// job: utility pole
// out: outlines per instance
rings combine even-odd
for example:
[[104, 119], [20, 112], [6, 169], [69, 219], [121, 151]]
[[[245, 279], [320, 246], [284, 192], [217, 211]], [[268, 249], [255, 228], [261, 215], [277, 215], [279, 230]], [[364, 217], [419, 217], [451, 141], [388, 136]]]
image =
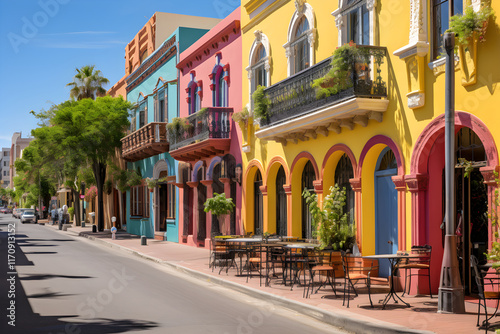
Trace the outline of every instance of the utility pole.
[[438, 313], [454, 313], [458, 314], [465, 313], [464, 294], [464, 290], [461, 282], [457, 254], [457, 247], [455, 231], [455, 216], [456, 212], [455, 203], [455, 111], [455, 82], [454, 59], [454, 49], [455, 33], [445, 33], [444, 38], [444, 45], [446, 52], [445, 85], [445, 215], [446, 231], [439, 290], [438, 303]]

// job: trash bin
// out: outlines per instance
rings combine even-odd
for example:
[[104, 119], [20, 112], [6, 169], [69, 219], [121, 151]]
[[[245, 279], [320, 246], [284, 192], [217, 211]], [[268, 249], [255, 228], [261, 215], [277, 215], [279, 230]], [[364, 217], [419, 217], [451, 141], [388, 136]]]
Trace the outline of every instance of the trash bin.
[[149, 221], [149, 219], [141, 219], [141, 226], [140, 230], [141, 238], [141, 245], [147, 245], [147, 224]]
[[92, 232], [95, 233], [97, 232], [97, 226], [95, 224], [95, 212], [90, 212], [89, 214], [91, 218], [92, 228]]

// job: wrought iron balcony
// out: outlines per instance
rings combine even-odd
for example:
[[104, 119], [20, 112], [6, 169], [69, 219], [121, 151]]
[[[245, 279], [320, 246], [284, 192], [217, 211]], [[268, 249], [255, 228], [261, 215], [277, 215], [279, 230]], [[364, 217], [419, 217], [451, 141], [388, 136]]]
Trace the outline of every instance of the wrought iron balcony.
[[233, 108], [212, 107], [205, 108], [185, 118], [175, 126], [171, 126], [168, 131], [168, 135], [170, 146], [170, 154], [174, 159], [182, 161], [191, 161], [198, 160], [202, 158], [224, 153], [229, 150], [231, 138], [232, 118]]
[[[387, 83], [388, 67], [386, 62], [387, 52], [386, 47], [362, 46], [357, 47], [363, 50], [363, 58], [353, 60], [350, 65], [351, 70], [344, 82], [343, 87], [337, 94], [326, 97], [318, 97], [316, 88], [312, 87], [313, 81], [325, 76], [331, 69], [332, 57], [327, 58], [313, 66], [273, 85], [264, 90], [269, 103], [267, 110], [267, 118], [262, 118], [260, 122], [261, 130], [255, 134], [260, 138], [286, 142], [289, 134], [293, 133], [292, 139], [295, 141], [304, 137], [305, 132], [319, 128], [323, 133], [333, 129], [339, 130], [343, 126], [352, 127], [354, 123], [359, 123], [365, 126], [369, 119], [376, 119], [381, 121], [381, 113], [386, 110], [388, 104], [387, 97]], [[368, 104], [376, 109], [367, 110]]]
[[147, 124], [138, 130], [121, 139], [122, 145], [122, 158], [127, 161], [132, 162], [137, 161], [162, 153], [168, 152], [169, 146], [167, 138], [166, 123], [162, 122], [153, 122]]

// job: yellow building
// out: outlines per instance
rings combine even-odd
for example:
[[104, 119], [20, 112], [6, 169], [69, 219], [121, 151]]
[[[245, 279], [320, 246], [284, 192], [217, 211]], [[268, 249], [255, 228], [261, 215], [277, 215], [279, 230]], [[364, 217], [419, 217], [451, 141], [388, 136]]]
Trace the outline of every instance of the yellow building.
[[[477, 12], [485, 1], [439, 0], [343, 0], [335, 1], [313, 0], [242, 0], [243, 78], [243, 105], [254, 108], [251, 95], [259, 85], [266, 86], [265, 93], [270, 102], [265, 118], [243, 125], [243, 177], [244, 225], [247, 231], [266, 232], [305, 238], [311, 238], [311, 221], [302, 198], [302, 189], [313, 189], [321, 201], [335, 183], [347, 189], [347, 209], [356, 225], [357, 243], [364, 254], [382, 254], [426, 244], [433, 245], [432, 290], [437, 291], [443, 247], [444, 185], [444, 137], [445, 79], [442, 34], [448, 27], [449, 17], [471, 5]], [[487, 217], [495, 185], [493, 171], [498, 168], [498, 152], [495, 142], [500, 134], [496, 129], [499, 118], [495, 111], [500, 102], [496, 87], [500, 74], [496, 61], [499, 42], [499, 19], [490, 19], [483, 43], [475, 43], [470, 47], [459, 47], [455, 58], [456, 156], [471, 161], [474, 169], [469, 178], [464, 177], [464, 168], [456, 167], [457, 232], [462, 274], [467, 290], [470, 283], [469, 254], [481, 255], [491, 243], [491, 224]], [[351, 84], [327, 98], [318, 98], [310, 83], [329, 72], [331, 57], [336, 48], [352, 41], [361, 53], [350, 65]], [[500, 4], [492, 3], [493, 11], [500, 12]]]

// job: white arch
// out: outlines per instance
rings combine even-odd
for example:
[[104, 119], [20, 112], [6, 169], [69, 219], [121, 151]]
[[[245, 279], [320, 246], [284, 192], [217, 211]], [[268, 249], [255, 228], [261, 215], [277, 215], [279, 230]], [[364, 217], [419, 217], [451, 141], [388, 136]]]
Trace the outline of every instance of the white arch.
[[294, 64], [293, 59], [293, 53], [291, 49], [291, 44], [294, 40], [294, 33], [301, 17], [303, 16], [307, 19], [310, 29], [306, 32], [309, 43], [310, 49], [309, 53], [311, 66], [315, 64], [315, 47], [316, 32], [315, 15], [312, 6], [305, 2], [305, 0], [295, 0], [295, 4], [296, 10], [293, 15], [289, 25], [287, 36], [287, 42], [283, 46], [285, 49], [288, 64], [288, 68], [287, 73], [289, 77], [293, 73], [293, 69]]
[[161, 171], [167, 171], [168, 175], [169, 173], [169, 168], [168, 161], [167, 161], [163, 159], [161, 160], [160, 160], [154, 165], [153, 172], [153, 179], [159, 179]]

